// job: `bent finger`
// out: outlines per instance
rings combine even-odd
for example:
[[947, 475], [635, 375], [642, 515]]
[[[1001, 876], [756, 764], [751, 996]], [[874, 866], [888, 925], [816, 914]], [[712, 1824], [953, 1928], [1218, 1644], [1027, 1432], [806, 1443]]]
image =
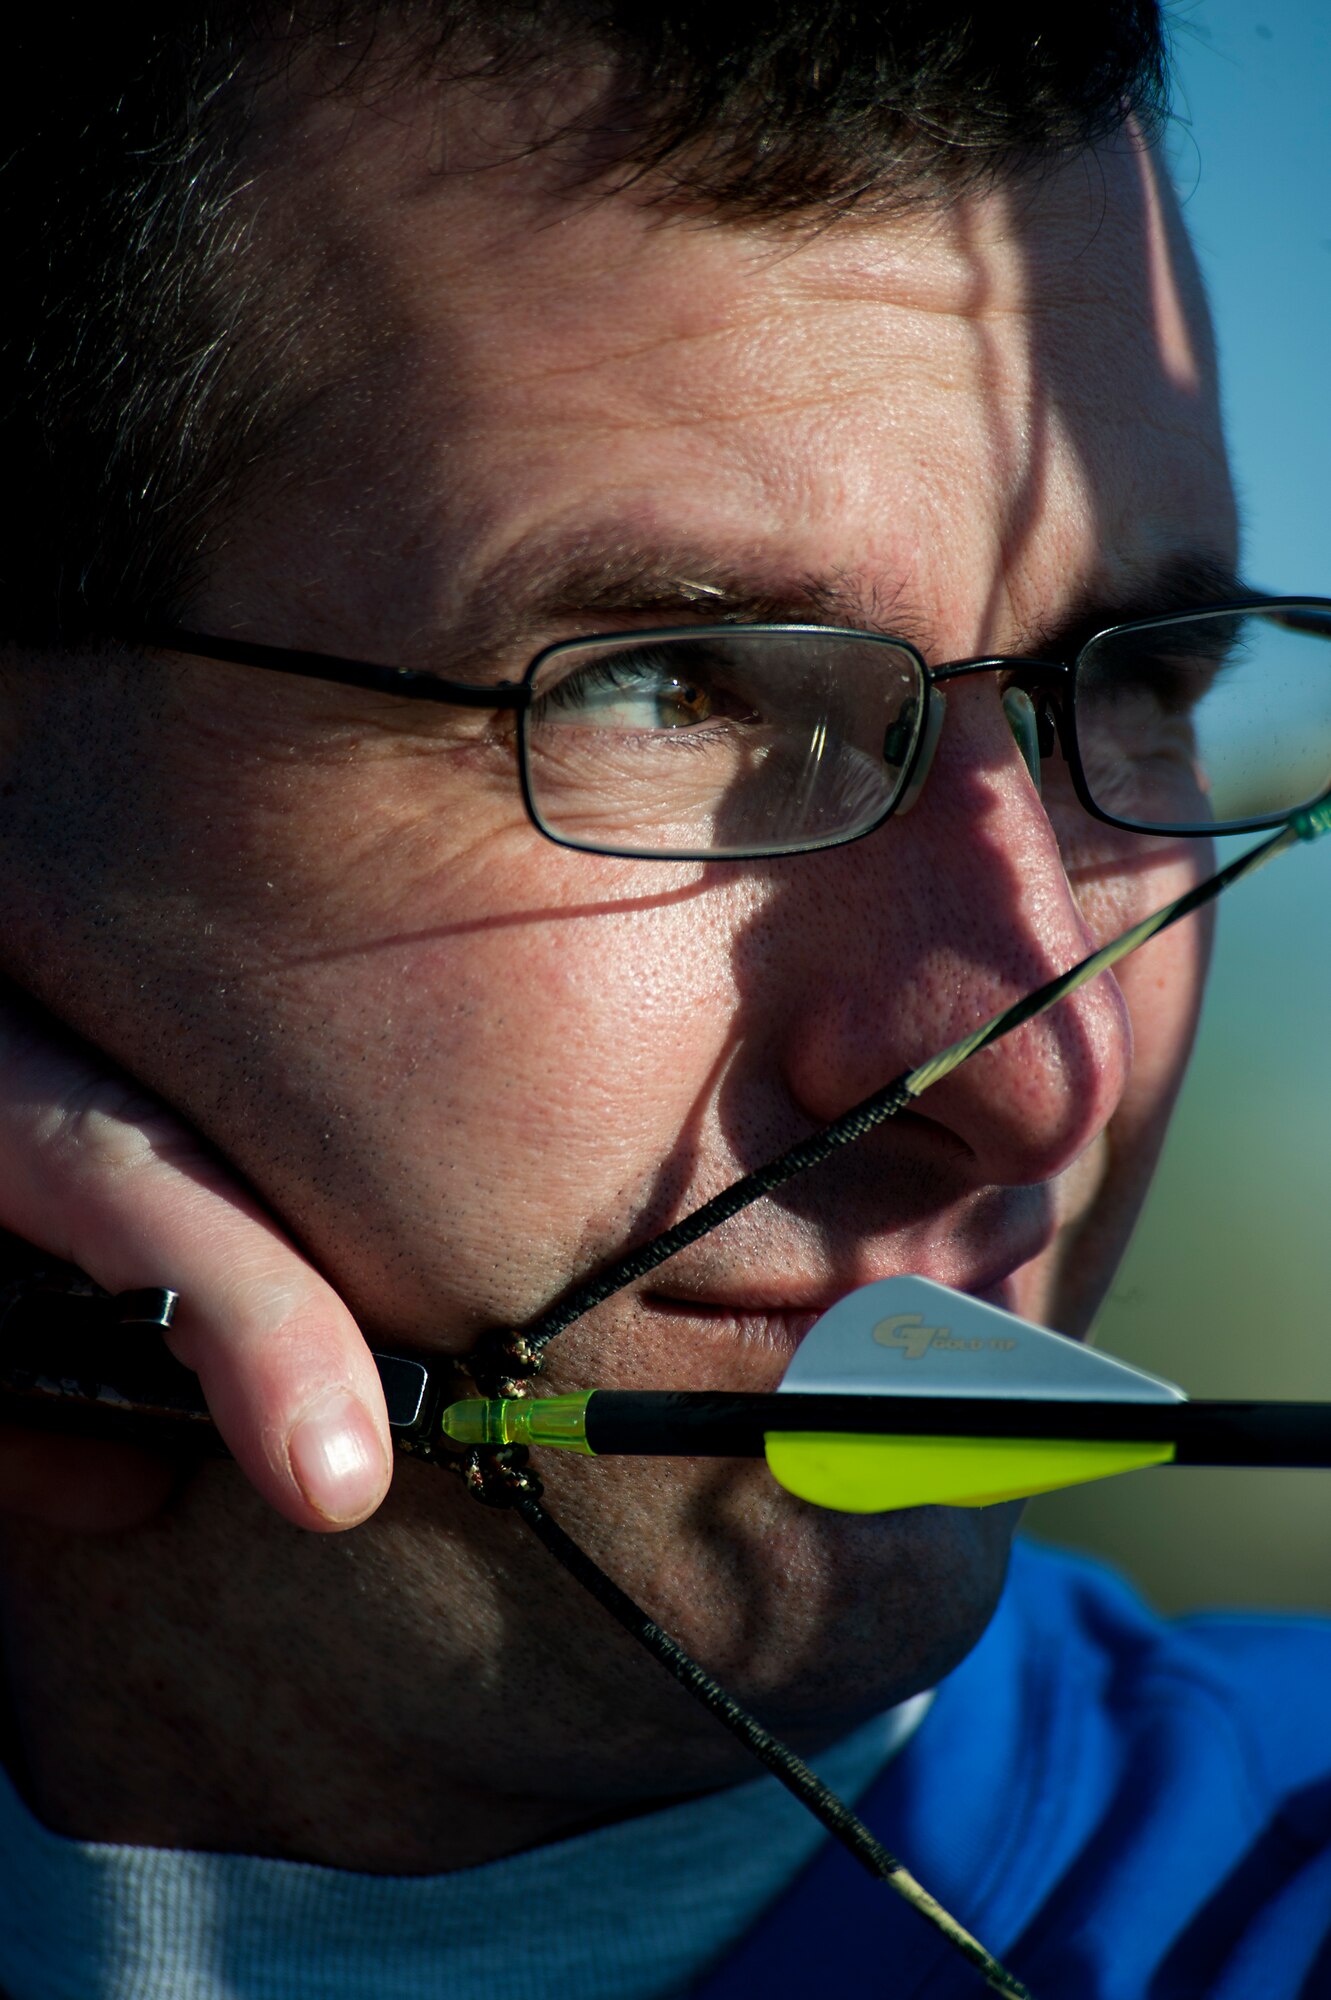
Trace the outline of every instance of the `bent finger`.
[[390, 1482], [391, 1448], [378, 1372], [347, 1307], [223, 1161], [166, 1107], [21, 1006], [8, 1004], [0, 1013], [0, 1224], [85, 1272], [110, 1291], [165, 1284], [181, 1293], [176, 1322], [167, 1340], [179, 1360], [198, 1372], [211, 1413], [227, 1446], [260, 1493], [285, 1517], [303, 1527], [325, 1529], [352, 1526], [375, 1509]]

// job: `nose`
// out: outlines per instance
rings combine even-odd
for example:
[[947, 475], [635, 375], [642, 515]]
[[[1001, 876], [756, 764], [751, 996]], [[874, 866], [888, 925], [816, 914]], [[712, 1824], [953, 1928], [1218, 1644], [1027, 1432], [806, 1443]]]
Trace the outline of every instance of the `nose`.
[[[1094, 945], [1069, 884], [1055, 835], [1026, 762], [1027, 750], [993, 680], [986, 676], [953, 685], [929, 776], [907, 818], [898, 817], [861, 842], [821, 857], [822, 865], [789, 883], [794, 921], [780, 926], [790, 948], [783, 973], [785, 1064], [788, 1086], [810, 1120], [824, 1123], [904, 1069], [933, 1054], [1084, 956]], [[1123, 1094], [1131, 1059], [1131, 1024], [1123, 996], [1111, 974], [1104, 976], [969, 1061], [921, 1100], [920, 1113], [962, 1142], [984, 1182], [1022, 1184], [1048, 1180], [1069, 1165], [1104, 1128]]]

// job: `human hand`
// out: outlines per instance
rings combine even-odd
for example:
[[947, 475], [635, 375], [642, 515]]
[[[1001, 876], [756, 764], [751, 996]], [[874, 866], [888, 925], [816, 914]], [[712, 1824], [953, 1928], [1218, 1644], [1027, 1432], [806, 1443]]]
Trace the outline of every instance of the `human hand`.
[[[198, 1373], [213, 1419], [231, 1453], [260, 1494], [290, 1522], [315, 1530], [341, 1529], [363, 1520], [382, 1500], [391, 1474], [391, 1446], [378, 1373], [351, 1314], [223, 1160], [171, 1110], [11, 989], [0, 989], [0, 1226], [84, 1272], [112, 1292], [168, 1284], [182, 1295], [167, 1343], [177, 1359]], [[179, 1463], [127, 1444], [52, 1434], [0, 1425], [0, 1509], [80, 1532], [113, 1532], [137, 1525], [165, 1502]]]

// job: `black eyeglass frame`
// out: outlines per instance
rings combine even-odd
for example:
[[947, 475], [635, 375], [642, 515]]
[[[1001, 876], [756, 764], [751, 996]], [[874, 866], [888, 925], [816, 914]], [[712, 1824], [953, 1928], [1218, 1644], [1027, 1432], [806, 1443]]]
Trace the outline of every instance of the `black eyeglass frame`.
[[[454, 681], [423, 669], [393, 667], [314, 652], [204, 634], [174, 624], [154, 622], [109, 631], [108, 636], [120, 642], [364, 689], [400, 698], [516, 714], [518, 782], [528, 819], [543, 837], [564, 848], [622, 858], [656, 860], [721, 859], [738, 861], [775, 858], [849, 845], [873, 833], [912, 802], [917, 768], [927, 744], [931, 750], [930, 695], [950, 682], [986, 672], [1007, 673], [1013, 686], [1042, 694], [1079, 803], [1096, 820], [1126, 832], [1167, 837], [1200, 838], [1260, 831], [1284, 825], [1291, 813], [1320, 803], [1328, 791], [1273, 814], [1222, 822], [1146, 823], [1111, 814], [1095, 803], [1087, 783], [1075, 729], [1077, 679], [1082, 660], [1098, 644], [1140, 632], [1247, 613], [1312, 613], [1310, 624], [1331, 642], [1331, 597], [1259, 595], [1111, 624], [1092, 633], [1068, 663], [1017, 656], [978, 655], [931, 667], [914, 644], [892, 635], [817, 624], [731, 621], [623, 631], [557, 641], [538, 651], [519, 680], [482, 684]], [[575, 841], [552, 829], [542, 817], [531, 786], [525, 722], [535, 699], [534, 683], [542, 668], [561, 654], [735, 633], [880, 643], [910, 657], [920, 673], [924, 694], [914, 738], [887, 809], [872, 823], [846, 834], [715, 855], [705, 852], [631, 849]], [[1041, 757], [1052, 749], [1041, 731]]]

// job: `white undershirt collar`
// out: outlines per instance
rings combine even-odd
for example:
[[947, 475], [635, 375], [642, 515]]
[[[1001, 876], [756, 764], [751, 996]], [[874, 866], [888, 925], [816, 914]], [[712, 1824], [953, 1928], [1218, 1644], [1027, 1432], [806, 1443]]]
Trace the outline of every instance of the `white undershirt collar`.
[[[543, 2000], [574, 1993], [582, 2000], [660, 2000], [681, 1990], [742, 1937], [808, 1862], [826, 1836], [771, 1776], [460, 1872], [430, 1877], [383, 1877], [275, 1860], [79, 1842], [56, 1836], [33, 1817], [6, 1779], [0, 1776], [0, 1988], [9, 2000], [442, 2000]], [[857, 1800], [921, 1722], [933, 1696], [924, 1694], [886, 1713], [830, 1748], [817, 1762], [820, 1774], [845, 1798]]]

